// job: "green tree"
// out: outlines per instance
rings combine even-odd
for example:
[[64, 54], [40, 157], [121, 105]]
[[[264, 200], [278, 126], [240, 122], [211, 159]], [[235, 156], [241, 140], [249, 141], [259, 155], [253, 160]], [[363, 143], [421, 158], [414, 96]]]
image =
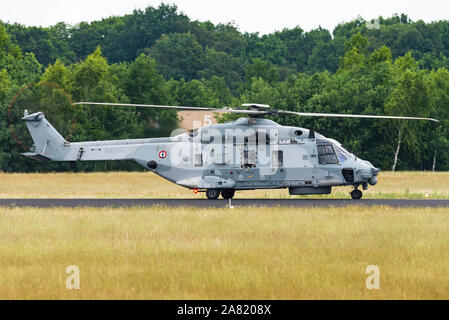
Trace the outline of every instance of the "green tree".
[[205, 83], [198, 80], [186, 81], [183, 79], [179, 81], [172, 80], [167, 82], [167, 90], [172, 96], [172, 103], [176, 105], [186, 106], [201, 107], [219, 107], [219, 100], [214, 94], [205, 84]]
[[35, 89], [36, 89], [35, 98], [37, 102], [35, 111], [41, 111], [45, 113], [47, 118], [58, 130], [62, 135], [69, 139], [74, 123], [76, 120], [76, 110], [72, 105], [71, 96], [69, 93], [72, 89], [72, 85], [69, 74], [66, 67], [62, 61], [58, 59], [53, 65], [49, 65], [46, 69]]
[[[14, 89], [14, 85], [12, 80], [5, 69], [0, 70], [0, 147], [0, 171], [7, 172], [18, 168], [14, 168], [14, 160], [17, 160], [19, 155], [22, 150], [13, 139], [9, 130], [10, 123], [8, 116], [8, 108], [12, 93]], [[23, 170], [27, 170], [28, 168], [24, 166]]]
[[449, 167], [449, 121], [449, 71], [446, 69], [440, 69], [428, 75], [430, 82], [429, 87], [431, 94], [432, 116], [440, 120], [440, 124], [431, 126], [430, 135], [427, 142], [431, 147], [428, 149], [432, 155], [432, 169], [433, 171], [439, 168], [446, 171]]
[[[106, 59], [102, 54], [101, 49], [98, 47], [95, 52], [89, 55], [85, 60], [71, 68], [72, 84], [72, 96], [75, 101], [84, 102], [117, 102], [117, 90], [112, 81], [108, 63]], [[74, 134], [74, 137], [80, 139], [99, 140], [127, 137], [129, 134], [126, 128], [129, 117], [133, 118], [133, 112], [125, 108], [120, 108], [93, 106], [79, 106], [77, 114], [77, 130]]]
[[369, 64], [373, 66], [374, 65], [381, 63], [386, 63], [391, 64], [392, 62], [392, 56], [391, 51], [388, 47], [384, 46], [383, 46], [378, 49], [374, 51], [371, 55], [369, 59]]
[[198, 72], [198, 77], [203, 78], [207, 80], [211, 80], [214, 76], [223, 77], [228, 85], [235, 93], [243, 81], [244, 76], [245, 62], [240, 58], [236, 58], [224, 52], [219, 52], [212, 48], [206, 48], [204, 60], [204, 64], [203, 69]]
[[8, 34], [4, 25], [0, 23], [0, 59], [2, 59], [9, 55], [13, 56], [14, 58], [19, 59], [22, 57], [22, 52], [20, 48], [11, 42], [10, 38]]
[[223, 52], [234, 57], [239, 57], [244, 55], [247, 47], [246, 39], [244, 37], [239, 31], [237, 27], [232, 23], [226, 24], [219, 24], [215, 27], [213, 31], [214, 37], [213, 48], [219, 52]]
[[73, 89], [73, 95], [76, 100], [82, 101], [115, 102], [114, 89], [110, 81], [109, 67], [106, 59], [102, 53], [100, 47], [97, 47], [94, 53], [90, 54], [83, 62], [74, 66], [72, 70], [73, 80], [74, 84]]
[[188, 33], [181, 34], [175, 33], [176, 34], [163, 35], [150, 50], [151, 55], [155, 58], [162, 73], [166, 79], [174, 78], [175, 80], [184, 79], [189, 80], [197, 78], [198, 71], [202, 69], [203, 65], [203, 49], [196, 39], [195, 35]]
[[41, 78], [41, 82], [46, 82], [50, 83], [55, 84], [66, 90], [71, 91], [71, 85], [68, 71], [65, 65], [61, 60], [57, 59], [54, 64], [49, 66], [45, 69], [44, 73]]
[[255, 103], [273, 105], [275, 104], [275, 89], [270, 85], [268, 81], [260, 77], [254, 77], [252, 79], [250, 88], [243, 93], [239, 99], [244, 103]]
[[[409, 69], [404, 71], [400, 77], [396, 86], [388, 100], [385, 106], [386, 113], [389, 114], [404, 116], [420, 116], [425, 117], [430, 115], [430, 97], [423, 72], [410, 70]], [[413, 151], [417, 151], [419, 140], [418, 135], [422, 126], [421, 122], [413, 121], [396, 120], [392, 122], [396, 133], [396, 146], [394, 150], [394, 158], [392, 166], [392, 171], [396, 170], [400, 150], [402, 145], [408, 146]], [[419, 156], [419, 152], [413, 152], [414, 156]]]
[[164, 80], [158, 71], [155, 59], [145, 54], [141, 54], [129, 67], [129, 72], [125, 83], [126, 89], [126, 93], [132, 103], [149, 104], [163, 104], [166, 100], [165, 93], [163, 90], [164, 84]]
[[234, 103], [235, 99], [232, 95], [230, 90], [226, 83], [225, 79], [221, 77], [216, 76], [212, 76], [211, 80], [207, 81], [206, 85], [209, 91], [218, 101], [218, 106], [223, 107], [228, 107], [232, 105]]
[[350, 69], [354, 69], [363, 65], [365, 61], [368, 43], [368, 40], [365, 36], [364, 38], [360, 32], [356, 34], [347, 42], [345, 50], [345, 54], [341, 61], [341, 69], [345, 70]]
[[273, 84], [279, 80], [279, 70], [268, 62], [264, 61], [260, 59], [256, 58], [246, 69], [246, 77], [250, 82], [254, 78], [261, 78], [267, 82]]
[[[125, 83], [125, 92], [131, 103], [142, 104], [148, 104], [159, 105], [168, 103], [168, 93], [165, 88], [165, 81], [158, 71], [155, 59], [145, 54], [141, 54], [129, 67], [129, 71]], [[170, 135], [171, 131], [177, 127], [177, 114], [172, 110], [159, 110], [139, 108], [136, 112], [138, 121], [141, 126], [141, 136], [165, 136]]]

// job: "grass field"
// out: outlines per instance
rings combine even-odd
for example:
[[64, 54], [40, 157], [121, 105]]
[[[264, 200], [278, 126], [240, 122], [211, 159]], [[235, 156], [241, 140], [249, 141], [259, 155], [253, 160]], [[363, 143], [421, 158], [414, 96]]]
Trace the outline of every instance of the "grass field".
[[[386, 207], [366, 208], [351, 207], [337, 209], [251, 208], [221, 209], [210, 211], [202, 209], [135, 208], [129, 209], [12, 209], [0, 208], [0, 299], [259, 299], [449, 299], [449, 209], [394, 209]], [[80, 269], [81, 290], [67, 290], [65, 286], [67, 276], [65, 272], [67, 265], [77, 265]], [[380, 269], [380, 290], [366, 290], [367, 265], [377, 265]]]
[[[66, 209], [0, 208], [0, 299], [449, 299], [449, 208], [432, 209], [376, 207], [365, 208], [352, 206], [345, 208], [262, 208], [208, 209], [155, 207], [151, 208], [82, 208]], [[0, 198], [156, 198], [201, 197], [149, 173], [118, 173], [64, 174], [0, 174]], [[381, 173], [379, 185], [365, 193], [365, 197], [406, 198], [447, 198], [449, 194], [449, 173], [408, 172], [402, 173]], [[81, 290], [66, 290], [66, 268], [69, 264], [80, 267]], [[365, 284], [367, 276], [365, 272], [367, 265], [377, 265], [380, 270], [380, 290], [367, 290]], [[237, 192], [237, 197], [289, 197], [286, 190]], [[349, 189], [337, 188], [330, 197], [348, 198]]]
[[[20, 174], [0, 174], [0, 198], [187, 198], [206, 198], [202, 193], [195, 195], [189, 190], [169, 182], [149, 172], [120, 173], [114, 172], [106, 173], [88, 173]], [[379, 176], [379, 183], [364, 193], [364, 198], [449, 198], [449, 172], [439, 172], [435, 173], [429, 172], [381, 172]], [[273, 190], [241, 191], [236, 193], [236, 198], [296, 198], [300, 196], [290, 196], [287, 189]], [[349, 193], [353, 188], [347, 187], [338, 187], [333, 189], [332, 195], [320, 196], [325, 198], [350, 198]], [[311, 196], [315, 198], [319, 196]]]

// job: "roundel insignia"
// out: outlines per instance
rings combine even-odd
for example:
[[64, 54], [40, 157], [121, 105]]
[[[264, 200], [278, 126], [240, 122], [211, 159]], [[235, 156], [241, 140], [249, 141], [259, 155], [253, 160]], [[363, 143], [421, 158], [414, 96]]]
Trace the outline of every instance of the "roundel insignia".
[[159, 158], [164, 159], [167, 157], [167, 152], [166, 151], [162, 151], [160, 152], [159, 153]]

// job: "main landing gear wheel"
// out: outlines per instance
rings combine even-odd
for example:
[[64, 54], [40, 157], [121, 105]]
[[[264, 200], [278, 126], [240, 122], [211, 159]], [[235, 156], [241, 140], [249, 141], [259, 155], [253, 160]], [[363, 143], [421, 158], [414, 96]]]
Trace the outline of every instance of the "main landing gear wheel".
[[218, 199], [219, 195], [220, 195], [220, 193], [218, 189], [209, 189], [206, 191], [206, 195], [209, 200], [214, 200]]
[[221, 191], [221, 194], [224, 199], [232, 199], [234, 197], [235, 191], [236, 190], [230, 189], [225, 189]]
[[350, 193], [350, 194], [352, 198], [353, 199], [357, 200], [361, 199], [363, 194], [361, 193], [363, 192], [357, 189], [356, 189], [354, 190]]

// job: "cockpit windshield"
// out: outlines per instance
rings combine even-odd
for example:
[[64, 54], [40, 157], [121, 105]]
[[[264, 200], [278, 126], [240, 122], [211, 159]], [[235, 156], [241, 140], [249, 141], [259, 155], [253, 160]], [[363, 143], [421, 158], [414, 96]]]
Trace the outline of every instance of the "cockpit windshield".
[[345, 161], [349, 158], [350, 154], [349, 152], [344, 149], [345, 148], [335, 145], [334, 144], [334, 148], [336, 152], [339, 162], [341, 163]]

